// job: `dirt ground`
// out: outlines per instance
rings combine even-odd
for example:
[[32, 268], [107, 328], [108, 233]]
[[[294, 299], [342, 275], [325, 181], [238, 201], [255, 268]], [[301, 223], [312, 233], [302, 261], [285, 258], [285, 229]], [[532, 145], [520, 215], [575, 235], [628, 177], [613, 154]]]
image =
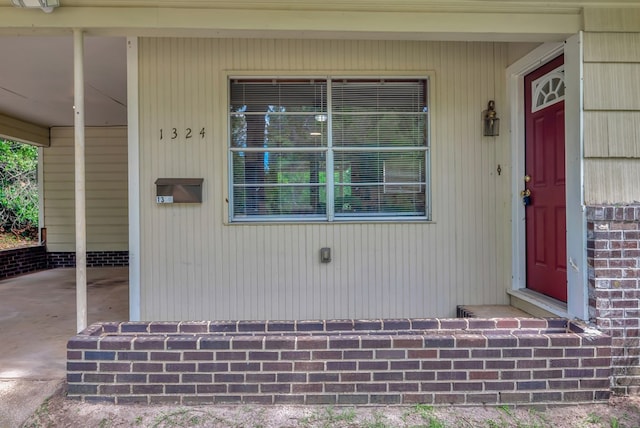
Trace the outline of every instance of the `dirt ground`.
[[100, 428], [121, 427], [219, 427], [248, 428], [301, 427], [384, 428], [388, 427], [409, 428], [423, 427], [428, 428], [505, 428], [509, 427], [526, 428], [593, 428], [597, 427], [618, 428], [640, 428], [640, 397], [614, 397], [608, 403], [562, 406], [547, 408], [507, 407], [434, 407], [426, 405], [374, 407], [369, 406], [349, 407], [314, 406], [266, 406], [250, 405], [228, 406], [163, 406], [91, 404], [65, 400], [64, 393], [60, 391], [42, 405], [22, 427], [96, 427]]
[[25, 247], [26, 246], [37, 245], [39, 241], [17, 236], [12, 233], [5, 232], [2, 230], [0, 230], [0, 250], [5, 250]]

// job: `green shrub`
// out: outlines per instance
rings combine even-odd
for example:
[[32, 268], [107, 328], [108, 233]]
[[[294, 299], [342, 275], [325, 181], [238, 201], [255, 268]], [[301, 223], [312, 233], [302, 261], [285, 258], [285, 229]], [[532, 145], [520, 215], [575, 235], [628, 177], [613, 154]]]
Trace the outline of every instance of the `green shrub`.
[[38, 217], [38, 208], [37, 161], [38, 151], [36, 147], [12, 141], [0, 139], [0, 228], [4, 231], [27, 237], [37, 237]]

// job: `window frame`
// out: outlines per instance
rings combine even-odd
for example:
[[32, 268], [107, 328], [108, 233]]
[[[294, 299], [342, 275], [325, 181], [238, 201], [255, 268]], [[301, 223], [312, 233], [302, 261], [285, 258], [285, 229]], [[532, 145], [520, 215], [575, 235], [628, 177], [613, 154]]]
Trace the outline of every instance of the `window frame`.
[[[432, 152], [432, 115], [433, 95], [432, 91], [433, 75], [427, 72], [422, 72], [395, 74], [387, 74], [383, 72], [365, 72], [354, 74], [326, 74], [322, 73], [294, 74], [247, 72], [224, 72], [224, 86], [226, 94], [226, 102], [225, 106], [227, 171], [224, 173], [227, 181], [227, 224], [293, 224], [310, 223], [314, 224], [347, 223], [429, 223], [433, 222], [432, 215], [432, 186], [431, 177], [432, 167], [431, 162]], [[291, 151], [320, 151], [326, 154], [326, 180], [324, 184], [326, 193], [325, 214], [317, 215], [296, 214], [292, 215], [265, 215], [240, 217], [234, 215], [234, 190], [232, 132], [231, 117], [231, 84], [233, 80], [253, 80], [251, 79], [280, 81], [295, 80], [323, 80], [327, 82], [327, 99], [328, 131], [332, 130], [332, 120], [334, 113], [331, 100], [331, 85], [333, 80], [360, 80], [364, 81], [377, 80], [422, 80], [425, 84], [425, 92], [426, 146], [401, 146], [405, 150], [413, 149], [424, 152], [424, 184], [425, 211], [424, 215], [380, 215], [380, 213], [360, 213], [356, 215], [335, 214], [334, 154], [331, 131], [327, 133], [327, 145], [319, 150], [304, 148], [297, 148]], [[388, 148], [370, 147], [371, 150], [361, 150], [368, 153], [394, 150]], [[387, 186], [384, 182], [379, 182], [383, 189]], [[341, 151], [351, 151], [347, 148]]]

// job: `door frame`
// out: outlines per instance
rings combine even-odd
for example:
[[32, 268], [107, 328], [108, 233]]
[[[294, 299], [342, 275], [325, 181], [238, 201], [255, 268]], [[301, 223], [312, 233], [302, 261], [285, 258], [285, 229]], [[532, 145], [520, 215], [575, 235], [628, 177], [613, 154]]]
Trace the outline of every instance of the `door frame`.
[[[586, 254], [586, 241], [587, 237], [583, 190], [583, 143], [582, 82], [583, 75], [582, 62], [582, 33], [577, 33], [561, 43], [545, 43], [523, 57], [507, 68], [506, 72], [511, 131], [510, 138], [512, 172], [511, 178], [512, 254], [512, 282], [509, 294], [555, 315], [586, 320], [588, 316], [588, 270]], [[526, 245], [525, 212], [519, 192], [524, 188], [525, 158], [524, 76], [563, 53], [565, 57], [565, 142], [567, 245], [567, 305], [559, 304], [540, 294], [526, 290]]]

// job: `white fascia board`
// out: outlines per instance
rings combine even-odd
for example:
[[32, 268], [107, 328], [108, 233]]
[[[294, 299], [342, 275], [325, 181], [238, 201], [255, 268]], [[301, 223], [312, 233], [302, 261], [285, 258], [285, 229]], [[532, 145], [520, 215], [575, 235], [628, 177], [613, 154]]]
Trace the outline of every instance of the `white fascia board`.
[[6, 115], [0, 114], [0, 137], [33, 145], [43, 147], [50, 147], [50, 134], [49, 129], [50, 128], [28, 122]]
[[105, 8], [81, 7], [67, 8], [61, 7], [51, 14], [32, 14], [27, 10], [0, 7], [0, 13], [3, 17], [3, 28], [0, 34], [28, 30], [32, 34], [39, 29], [45, 32], [65, 31], [80, 26], [89, 34], [235, 37], [267, 37], [338, 38], [352, 39], [367, 38], [399, 40], [437, 40], [536, 41], [562, 40], [565, 36], [577, 33], [581, 28], [582, 22], [581, 13], [536, 13], [410, 12], [327, 11], [309, 10], [261, 10], [122, 7]]

